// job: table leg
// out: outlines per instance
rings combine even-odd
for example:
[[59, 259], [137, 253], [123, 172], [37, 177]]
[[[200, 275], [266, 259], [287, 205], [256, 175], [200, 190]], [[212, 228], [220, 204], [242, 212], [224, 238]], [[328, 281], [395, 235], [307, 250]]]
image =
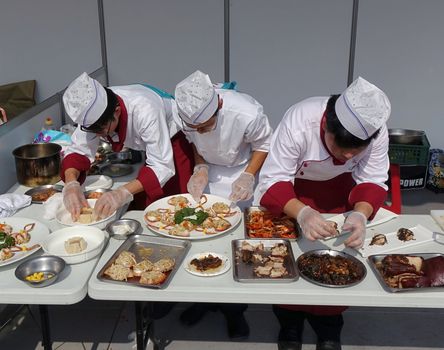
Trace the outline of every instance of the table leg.
[[[136, 325], [136, 336], [137, 350], [145, 350], [149, 338], [149, 334], [148, 330], [150, 326], [149, 321], [148, 321], [146, 326], [144, 327], [143, 320], [144, 322], [143, 311], [143, 303], [138, 301], [135, 302]], [[144, 330], [147, 329], [146, 331]]]
[[47, 305], [39, 305], [39, 309], [41, 321], [42, 337], [42, 344], [45, 350], [50, 350], [52, 349], [52, 345], [50, 335], [49, 318]]

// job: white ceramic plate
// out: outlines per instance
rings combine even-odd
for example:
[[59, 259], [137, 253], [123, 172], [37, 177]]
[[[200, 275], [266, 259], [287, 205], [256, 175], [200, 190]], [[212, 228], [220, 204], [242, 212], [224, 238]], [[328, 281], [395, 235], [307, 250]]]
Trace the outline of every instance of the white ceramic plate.
[[87, 176], [83, 185], [85, 187], [85, 191], [87, 191], [99, 189], [110, 189], [113, 185], [113, 180], [111, 177], [103, 175], [89, 175], [91, 176]]
[[430, 214], [441, 228], [443, 231], [444, 229], [444, 210], [431, 210]]
[[[62, 205], [56, 213], [56, 219], [59, 224], [66, 226], [95, 226], [100, 228], [104, 228], [107, 224], [115, 218], [116, 211], [108, 217], [88, 224], [84, 224], [72, 221], [71, 215], [65, 207]], [[87, 199], [88, 203], [91, 208], [94, 208], [97, 199]]]
[[[192, 256], [186, 261], [184, 266], [185, 270], [191, 274], [198, 276], [207, 277], [220, 275], [225, 273], [229, 270], [231, 265], [228, 257], [222, 254], [211, 252], [202, 252], [204, 253], [199, 253]], [[197, 270], [195, 266], [190, 263], [194, 259], [201, 259], [211, 254], [211, 255], [215, 257], [219, 257], [222, 261], [222, 265], [220, 267], [206, 271], [201, 271]]]
[[377, 245], [370, 245], [373, 235], [375, 234], [382, 233], [376, 230], [372, 230], [367, 233], [367, 235], [371, 234], [371, 237], [367, 238], [364, 243], [363, 247], [358, 250], [360, 254], [364, 257], [377, 254], [381, 254], [415, 246], [431, 241], [436, 240], [434, 233], [421, 225], [414, 226], [416, 227], [409, 228], [414, 234], [414, 240], [407, 241], [403, 241], [399, 240], [397, 236], [397, 232], [392, 232], [385, 234], [387, 240], [386, 244], [381, 246]]
[[[209, 234], [202, 231], [192, 230], [189, 236], [187, 237], [171, 235], [168, 229], [162, 227], [163, 225], [155, 223], [155, 224], [147, 222], [145, 215], [148, 211], [153, 211], [159, 209], [169, 209], [174, 211], [174, 206], [168, 204], [168, 200], [173, 197], [182, 196], [186, 197], [193, 208], [196, 204], [191, 195], [187, 193], [188, 194], [182, 194], [166, 197], [158, 200], [147, 207], [144, 212], [144, 219], [149, 229], [158, 234], [171, 238], [190, 240], [196, 240], [213, 238], [224, 234], [235, 228], [240, 221], [242, 216], [239, 206], [230, 209], [237, 214], [224, 218], [232, 224], [228, 229], [214, 233]], [[222, 202], [230, 206], [231, 201], [222, 197], [208, 194], [204, 194], [207, 198], [207, 202], [202, 206], [206, 209], [211, 207], [215, 202]]]
[[[30, 247], [36, 244], [40, 244], [50, 233], [50, 231], [46, 225], [34, 219], [22, 217], [9, 217], [0, 219], [0, 223], [5, 223], [12, 226], [14, 230], [13, 232], [16, 232], [24, 228], [24, 226], [31, 223], [35, 223], [34, 229], [29, 232], [31, 236], [30, 241], [23, 246]], [[4, 266], [18, 261], [23, 259], [32, 254], [41, 248], [37, 248], [29, 251], [15, 252], [13, 257], [9, 259], [4, 261], [0, 261], [0, 266]]]
[[[98, 228], [85, 226], [72, 226], [55, 231], [44, 239], [41, 244], [44, 251], [49, 254], [58, 256], [64, 259], [69, 264], [81, 263], [89, 260], [97, 256], [101, 251], [105, 242], [106, 234]], [[82, 252], [74, 254], [68, 254], [65, 249], [64, 242], [73, 237], [82, 237], [87, 243], [86, 249]]]
[[[389, 221], [398, 217], [398, 215], [384, 208], [380, 208], [372, 221], [368, 221], [366, 227], [369, 228]], [[327, 220], [336, 222], [339, 230], [340, 230], [344, 223], [347, 216], [350, 212], [345, 213], [341, 214], [328, 218]], [[324, 240], [328, 240], [334, 238], [336, 238], [341, 235], [349, 232], [347, 231], [343, 231], [338, 234], [340, 235], [325, 238]]]

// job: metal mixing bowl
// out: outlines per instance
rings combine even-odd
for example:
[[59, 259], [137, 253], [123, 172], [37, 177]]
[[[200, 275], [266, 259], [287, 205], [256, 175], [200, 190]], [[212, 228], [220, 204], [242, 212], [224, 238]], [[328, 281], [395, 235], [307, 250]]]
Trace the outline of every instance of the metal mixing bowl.
[[122, 240], [126, 239], [129, 235], [138, 234], [142, 232], [142, 228], [140, 223], [136, 220], [130, 219], [119, 219], [108, 224], [105, 229], [108, 234], [113, 238]]
[[423, 137], [426, 133], [423, 131], [418, 130], [398, 129], [389, 129], [389, 137], [390, 143], [395, 144], [419, 145], [423, 144]]
[[[33, 287], [43, 287], [48, 286], [52, 284], [56, 281], [58, 277], [65, 267], [65, 262], [62, 258], [55, 256], [49, 255], [47, 256], [40, 256], [29, 259], [22, 263], [16, 268], [15, 272], [15, 276], [20, 280], [24, 282]], [[33, 274], [38, 272], [43, 272], [46, 278], [50, 273], [52, 277], [44, 279], [40, 281], [28, 281], [26, 277]]]

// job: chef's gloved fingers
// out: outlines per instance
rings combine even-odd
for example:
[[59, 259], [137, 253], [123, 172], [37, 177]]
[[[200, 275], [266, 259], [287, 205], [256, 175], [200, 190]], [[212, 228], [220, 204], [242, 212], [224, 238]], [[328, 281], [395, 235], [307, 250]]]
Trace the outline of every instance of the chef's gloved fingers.
[[128, 190], [124, 186], [110, 192], [105, 192], [97, 201], [94, 208], [94, 215], [99, 219], [107, 218], [119, 208], [133, 200], [133, 194]]
[[208, 166], [204, 164], [200, 164], [195, 166], [193, 174], [187, 184], [187, 189], [188, 191], [196, 202], [199, 203], [204, 190], [208, 183]]
[[255, 176], [250, 173], [244, 172], [232, 183], [232, 191], [228, 199], [234, 202], [248, 200], [253, 196], [254, 190]]
[[363, 213], [356, 211], [352, 211], [347, 217], [342, 228], [343, 231], [350, 231], [352, 234], [344, 243], [345, 246], [353, 248], [360, 248], [363, 244], [365, 239], [366, 231], [367, 217]]
[[62, 191], [63, 198], [63, 202], [66, 208], [70, 212], [73, 222], [77, 221], [80, 215], [81, 208], [89, 206], [87, 201], [80, 186], [79, 182], [73, 181], [66, 184], [65, 185]]
[[336, 234], [336, 229], [324, 219], [319, 212], [315, 210], [308, 206], [304, 206], [299, 212], [297, 216], [297, 221], [301, 227], [303, 235], [309, 240], [313, 241], [319, 239], [329, 237]]

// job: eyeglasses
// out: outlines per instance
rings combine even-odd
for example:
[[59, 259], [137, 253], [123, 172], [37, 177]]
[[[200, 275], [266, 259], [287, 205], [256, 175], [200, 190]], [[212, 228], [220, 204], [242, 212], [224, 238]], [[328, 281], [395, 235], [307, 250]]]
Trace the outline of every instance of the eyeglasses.
[[[83, 131], [89, 133], [100, 134], [104, 134], [104, 132], [102, 132], [106, 129], [106, 125], [104, 128], [96, 128], [86, 127], [82, 125], [81, 124], [80, 129]], [[110, 131], [110, 130], [113, 120], [108, 123], [108, 125], [107, 130], [105, 135], [108, 135]]]
[[[207, 121], [206, 122], [199, 125], [195, 125], [189, 124], [185, 122], [182, 119], [182, 122], [183, 130], [187, 132], [193, 132], [206, 133], [214, 130], [217, 128], [219, 107], [215, 112], [215, 114]], [[208, 123], [207, 125], [203, 126], [200, 125], [205, 124]], [[213, 119], [212, 123], [210, 121]]]

